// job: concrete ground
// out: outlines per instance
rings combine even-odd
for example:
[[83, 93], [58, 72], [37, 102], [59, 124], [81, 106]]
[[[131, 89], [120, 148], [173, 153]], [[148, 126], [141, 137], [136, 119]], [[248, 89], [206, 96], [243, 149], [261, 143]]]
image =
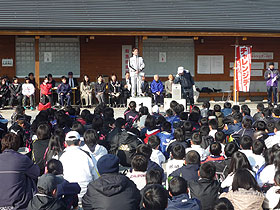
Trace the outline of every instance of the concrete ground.
[[[5, 119], [11, 120], [12, 113], [14, 112], [14, 109], [8, 109], [4, 110], [1, 110], [0, 113]], [[256, 107], [259, 102], [253, 102], [245, 103], [247, 102], [243, 102], [239, 104], [240, 106], [244, 104], [247, 104], [251, 110], [251, 114], [253, 115], [256, 111]], [[125, 108], [114, 108], [115, 114], [115, 118], [119, 117], [123, 117], [123, 114], [125, 110]], [[28, 109], [26, 110], [26, 114], [31, 116], [33, 121], [34, 117], [35, 118], [39, 111], [38, 110], [32, 111]], [[211, 107], [212, 109], [215, 104], [219, 104], [223, 107], [224, 102], [218, 101], [220, 102], [209, 102], [211, 103]], [[164, 113], [164, 108], [160, 108], [160, 112]], [[201, 108], [202, 104], [202, 103], [195, 104]], [[90, 111], [93, 112], [94, 108], [91, 108]], [[264, 105], [267, 106], [267, 104]], [[81, 110], [83, 110], [82, 108]]]

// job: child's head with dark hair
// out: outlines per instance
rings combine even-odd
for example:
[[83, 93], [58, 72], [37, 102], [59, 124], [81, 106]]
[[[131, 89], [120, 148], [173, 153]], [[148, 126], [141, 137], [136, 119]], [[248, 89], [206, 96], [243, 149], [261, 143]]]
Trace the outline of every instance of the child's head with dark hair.
[[153, 184], [160, 184], [161, 186], [163, 178], [163, 174], [161, 173], [162, 172], [156, 169], [151, 169], [147, 171], [146, 176], [146, 185]]
[[223, 131], [217, 131], [215, 134], [215, 141], [222, 144], [225, 143], [226, 139], [226, 136]]
[[234, 207], [232, 203], [226, 198], [221, 198], [217, 200], [214, 206], [213, 210], [234, 210]]
[[221, 106], [219, 104], [215, 104], [214, 107], [214, 112], [221, 112]]
[[256, 180], [249, 170], [242, 168], [243, 169], [238, 169], [235, 173], [232, 184], [232, 190], [235, 191], [242, 189], [248, 190], [252, 189], [256, 191], [261, 192], [261, 191], [258, 185]]
[[86, 130], [83, 137], [84, 137], [84, 141], [86, 145], [87, 145], [90, 150], [94, 148], [97, 143], [99, 139], [99, 137], [97, 133], [94, 129], [90, 129]]
[[82, 110], [81, 114], [81, 118], [84, 120], [86, 120], [86, 116], [91, 114], [89, 110], [85, 109], [83, 110]]
[[162, 127], [162, 131], [164, 131], [170, 133], [172, 131], [172, 127], [170, 122], [166, 121], [167, 122], [163, 122]]
[[156, 184], [157, 185], [153, 185], [146, 187], [148, 188], [144, 188], [143, 197], [143, 206], [146, 208], [144, 209], [155, 210], [165, 210], [168, 204], [168, 194], [166, 190], [165, 190], [163, 186]]
[[150, 131], [156, 129], [156, 120], [154, 116], [150, 115], [148, 115], [145, 121], [145, 127]]
[[200, 114], [195, 112], [191, 112], [189, 116], [189, 120], [193, 122], [197, 122], [198, 123], [200, 118]]
[[173, 110], [171, 109], [167, 109], [166, 112], [166, 116], [169, 117], [173, 116], [174, 114]]
[[20, 115], [24, 115], [25, 114], [25, 110], [24, 107], [23, 107], [19, 105], [18, 105], [15, 110], [15, 113]]
[[265, 131], [266, 129], [266, 123], [263, 121], [256, 121], [258, 122], [254, 123], [254, 128], [255, 126], [256, 131]]
[[174, 100], [173, 99], [170, 103], [170, 107], [173, 111], [174, 107], [176, 107], [178, 104], [178, 102]]
[[275, 123], [273, 122], [268, 122], [266, 126], [267, 126], [267, 129], [268, 133], [273, 133], [275, 128]]
[[222, 151], [222, 149], [220, 143], [216, 142], [215, 142], [211, 144], [210, 147], [210, 153], [215, 156], [220, 156], [220, 155]]
[[184, 178], [177, 176], [174, 177], [170, 180], [168, 185], [169, 187], [168, 189], [172, 197], [175, 196], [181, 195], [182, 194], [186, 194], [187, 192], [187, 187], [188, 189], [187, 182]]
[[203, 126], [204, 125], [209, 126], [208, 123], [208, 118], [204, 117], [200, 119], [200, 125]]
[[216, 173], [216, 169], [215, 165], [211, 162], [207, 162], [203, 164], [202, 164], [200, 168], [199, 173], [200, 178], [205, 178], [210, 180], [214, 179]]
[[249, 150], [251, 149], [253, 141], [251, 137], [247, 135], [243, 135], [245, 136], [242, 136], [240, 142], [240, 146], [243, 148], [241, 149]]
[[116, 128], [120, 128], [118, 129], [124, 128], [124, 127], [126, 123], [125, 119], [120, 117], [115, 120], [115, 124]]
[[276, 131], [280, 131], [280, 120], [279, 120], [275, 122], [275, 127]]
[[260, 112], [262, 112], [264, 108], [264, 104], [262, 103], [258, 103], [257, 106], [257, 110]]
[[252, 120], [248, 118], [244, 118], [242, 121], [242, 124], [243, 128], [249, 129], [252, 128]]
[[157, 117], [156, 120], [156, 125], [157, 127], [161, 127], [164, 122], [166, 122], [166, 120], [164, 116], [161, 115]]
[[200, 156], [198, 152], [194, 150], [192, 150], [188, 152], [185, 156], [185, 164], [195, 164], [200, 165]]
[[50, 126], [46, 123], [39, 125], [39, 127], [37, 129], [36, 133], [38, 140], [48, 140], [51, 136], [51, 130]]
[[76, 131], [81, 135], [79, 136], [83, 136], [85, 131], [85, 128], [84, 127], [80, 122], [76, 121], [74, 122], [73, 123], [71, 129], [72, 131]]
[[207, 102], [203, 102], [202, 107], [205, 109], [209, 109], [210, 108], [210, 104], [209, 101], [205, 101]]
[[54, 159], [52, 159], [48, 161], [47, 166], [47, 173], [49, 173], [55, 175], [59, 175], [63, 174], [63, 167], [62, 163], [58, 160]]
[[201, 136], [208, 136], [210, 131], [209, 126], [205, 125], [204, 125], [200, 127], [199, 132]]
[[181, 112], [179, 116], [180, 119], [184, 121], [187, 121], [188, 119], [188, 112]]
[[278, 106], [277, 108], [273, 108], [272, 112], [274, 116], [275, 117], [279, 117], [280, 115], [280, 109]]
[[143, 106], [139, 108], [139, 112], [141, 116], [146, 115], [150, 114], [149, 113], [148, 107], [144, 106]]
[[244, 108], [243, 106], [242, 112], [243, 116], [250, 116], [251, 112], [250, 108], [246, 106]]
[[184, 107], [180, 106], [180, 104], [177, 104], [173, 109], [173, 110], [177, 116], [179, 116], [181, 112], [185, 111], [184, 110]]
[[225, 102], [224, 104], [224, 108], [231, 108], [232, 104], [228, 102]]
[[136, 150], [136, 154], [144, 155], [149, 161], [150, 158], [152, 153], [152, 149], [149, 145], [145, 144], [141, 144], [137, 146]]
[[65, 109], [66, 112], [71, 116], [75, 116], [76, 110], [71, 106], [67, 106]]
[[75, 111], [75, 115], [78, 116], [80, 115], [80, 108], [81, 107], [78, 106], [74, 107]]
[[106, 107], [103, 111], [104, 120], [105, 119], [110, 118], [114, 118], [114, 109], [110, 107]]
[[158, 136], [154, 135], [153, 135], [149, 137], [148, 140], [148, 145], [153, 149], [158, 149], [158, 148], [160, 144], [160, 140]]
[[174, 139], [176, 139], [176, 141], [183, 142], [185, 140], [184, 137], [184, 132], [182, 128], [176, 128], [174, 132]]
[[265, 148], [265, 146], [263, 142], [258, 140], [254, 140], [256, 141], [253, 141], [252, 148], [253, 153], [257, 155], [261, 155], [263, 152]]
[[197, 114], [201, 115], [201, 112], [199, 107], [197, 106], [193, 106], [192, 110], [190, 111], [192, 112], [199, 113]]
[[265, 118], [270, 117], [272, 113], [270, 109], [268, 108], [264, 108], [262, 112], [262, 114]]
[[233, 154], [237, 151], [238, 151], [238, 147], [237, 146], [234, 142], [229, 142], [231, 143], [227, 143], [224, 149], [225, 153], [225, 154], [228, 158], [232, 157]]
[[192, 135], [191, 142], [192, 144], [196, 145], [200, 145], [202, 141], [201, 135], [199, 133], [195, 133]]
[[139, 171], [143, 172], [147, 171], [148, 161], [148, 160], [144, 155], [140, 155], [139, 154], [135, 155], [132, 159], [131, 164], [134, 171]]
[[185, 156], [185, 148], [180, 144], [176, 144], [178, 145], [173, 146], [171, 152], [172, 157], [177, 160], [183, 160]]
[[233, 105], [232, 108], [232, 114], [239, 113], [240, 111], [240, 106], [238, 105]]
[[218, 128], [218, 121], [216, 119], [212, 119], [208, 121], [209, 127], [210, 129], [217, 130]]
[[235, 123], [239, 123], [243, 121], [242, 120], [243, 117], [241, 113], [236, 113], [234, 114], [233, 115], [233, 119]]
[[183, 124], [183, 128], [185, 132], [187, 131], [188, 132], [192, 132], [193, 130], [193, 126], [191, 122], [189, 121], [185, 121]]
[[252, 168], [248, 160], [248, 159], [245, 154], [239, 151], [236, 152], [232, 155], [229, 169], [229, 173], [234, 173], [239, 169], [243, 169], [241, 168], [247, 169], [252, 171]]
[[97, 115], [96, 115], [92, 121], [92, 129], [97, 130], [95, 131], [100, 131], [103, 126], [103, 119]]
[[135, 111], [136, 107], [136, 102], [134, 101], [130, 101], [129, 106], [128, 104], [129, 109]]

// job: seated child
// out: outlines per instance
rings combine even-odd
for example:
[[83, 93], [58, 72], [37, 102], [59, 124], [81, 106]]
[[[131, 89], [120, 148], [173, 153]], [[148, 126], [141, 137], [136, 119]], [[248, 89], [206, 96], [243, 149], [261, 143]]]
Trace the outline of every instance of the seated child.
[[167, 177], [174, 171], [179, 168], [183, 166], [184, 162], [185, 153], [185, 149], [182, 145], [178, 144], [179, 145], [176, 145], [172, 148], [171, 155], [170, 159], [167, 161], [166, 168]]
[[165, 209], [168, 210], [175, 210], [173, 209], [180, 210], [178, 209], [187, 210], [200, 210], [200, 201], [195, 198], [191, 199], [189, 198], [188, 193], [187, 185], [187, 181], [181, 177], [177, 177], [179, 176], [172, 178], [171, 181], [169, 183], [169, 194], [171, 197], [171, 199], [168, 199], [168, 207]]
[[217, 142], [215, 142], [210, 145], [210, 156], [209, 156], [201, 163], [205, 163], [209, 161], [214, 162], [220, 162], [226, 159], [225, 158], [221, 153], [222, 153], [221, 146], [221, 144]]
[[166, 190], [165, 190], [163, 186], [156, 184], [154, 185], [152, 185], [146, 188], [143, 193], [143, 206], [145, 210], [165, 210], [168, 204], [168, 194]]
[[218, 198], [220, 190], [220, 186], [219, 182], [215, 179], [216, 169], [214, 164], [210, 162], [208, 162], [201, 165], [199, 172], [200, 179], [196, 180], [191, 180], [193, 181], [188, 182], [189, 193], [190, 193], [191, 198], [195, 198], [201, 201], [201, 206], [203, 210], [212, 209], [215, 203]]
[[71, 95], [72, 91], [70, 86], [67, 82], [67, 80], [65, 76], [61, 77], [61, 79], [62, 83], [58, 86], [57, 91], [58, 94], [60, 99], [60, 105], [62, 106], [66, 105], [64, 103], [65, 98], [67, 101], [66, 103], [69, 107], [71, 100]]
[[160, 140], [158, 136], [154, 135], [152, 136], [150, 136], [148, 140], [148, 145], [151, 146], [152, 150], [151, 158], [150, 159], [159, 165], [162, 166], [162, 165], [166, 160], [165, 156], [163, 154], [159, 149], [160, 144]]
[[169, 158], [169, 154], [167, 152], [167, 147], [170, 142], [171, 141], [172, 141], [174, 137], [172, 133], [171, 127], [171, 123], [169, 122], [164, 122], [162, 125], [162, 131], [160, 133], [156, 134], [160, 139], [160, 151], [164, 154], [167, 159]]

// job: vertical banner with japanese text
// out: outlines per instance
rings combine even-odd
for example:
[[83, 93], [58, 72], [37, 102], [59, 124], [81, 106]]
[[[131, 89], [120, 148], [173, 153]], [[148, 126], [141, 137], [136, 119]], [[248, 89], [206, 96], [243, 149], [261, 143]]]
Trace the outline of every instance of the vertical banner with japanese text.
[[236, 52], [235, 65], [235, 73], [236, 91], [249, 92], [250, 83], [251, 71], [251, 62], [252, 50], [252, 46], [236, 46], [235, 48]]

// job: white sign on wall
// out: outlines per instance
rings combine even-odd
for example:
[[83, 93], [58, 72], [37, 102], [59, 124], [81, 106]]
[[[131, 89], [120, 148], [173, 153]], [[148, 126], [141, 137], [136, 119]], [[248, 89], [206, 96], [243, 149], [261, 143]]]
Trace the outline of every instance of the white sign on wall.
[[44, 62], [47, 63], [51, 63], [52, 61], [52, 52], [44, 52]]
[[132, 45], [122, 45], [122, 77], [124, 78], [126, 70], [127, 71], [129, 71], [128, 64], [129, 59], [132, 55]]
[[197, 60], [198, 62], [198, 74], [224, 74], [224, 56], [222, 55], [213, 55], [209, 56], [203, 55], [199, 55]]
[[272, 60], [273, 58], [273, 52], [252, 52], [252, 59], [257, 60]]
[[13, 65], [13, 59], [2, 59], [2, 67], [12, 67]]
[[162, 63], [166, 63], [166, 58], [167, 60], [166, 56], [166, 52], [159, 52], [159, 62]]

